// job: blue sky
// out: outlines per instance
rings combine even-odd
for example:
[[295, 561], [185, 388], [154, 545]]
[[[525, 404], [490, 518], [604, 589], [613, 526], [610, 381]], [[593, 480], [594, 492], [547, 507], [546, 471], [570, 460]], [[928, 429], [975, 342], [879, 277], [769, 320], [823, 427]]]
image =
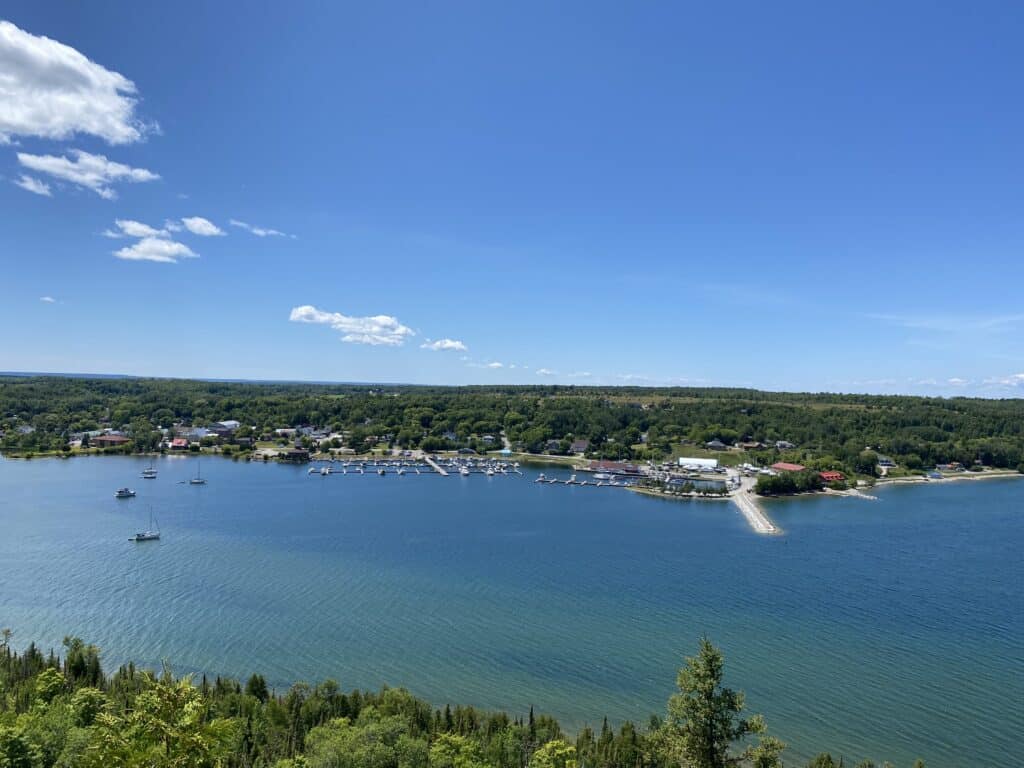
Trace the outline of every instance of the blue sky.
[[1018, 81], [1024, 66], [1024, 9], [1019, 4], [867, 3], [523, 3], [291, 4], [6, 2], [0, 16], [0, 276], [0, 369], [178, 376], [451, 383], [715, 384], [784, 389], [1018, 396], [1024, 394], [1024, 107]]

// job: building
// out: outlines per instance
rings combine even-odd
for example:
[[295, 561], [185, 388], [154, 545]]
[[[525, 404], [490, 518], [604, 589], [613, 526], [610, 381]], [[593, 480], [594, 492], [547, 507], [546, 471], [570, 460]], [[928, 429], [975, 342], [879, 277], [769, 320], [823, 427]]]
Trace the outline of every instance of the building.
[[688, 469], [701, 470], [712, 470], [717, 468], [719, 463], [717, 459], [680, 457], [678, 460], [678, 466]]
[[743, 450], [758, 450], [767, 447], [762, 443], [758, 441], [745, 441], [737, 444], [737, 447]]
[[179, 451], [188, 450], [189, 446], [188, 439], [181, 437], [175, 437], [171, 442], [171, 451]]
[[831, 483], [842, 482], [846, 479], [842, 472], [836, 471], [823, 471], [819, 473], [822, 479], [826, 483]]
[[709, 450], [718, 451], [723, 451], [728, 449], [728, 446], [720, 440], [716, 438], [712, 440], [705, 443], [705, 447]]
[[882, 467], [891, 468], [896, 466], [896, 464], [892, 458], [886, 456], [880, 455], [877, 458], [878, 466]]
[[797, 464], [785, 462], [778, 462], [770, 466], [772, 469], [782, 472], [800, 472], [806, 470], [805, 466]]
[[578, 454], [585, 453], [589, 448], [590, 444], [588, 439], [579, 439], [573, 441], [570, 446], [570, 452]]
[[779, 450], [787, 450], [795, 448], [795, 444], [785, 440], [779, 440], [775, 442], [775, 448]]
[[91, 439], [89, 445], [100, 448], [113, 447], [118, 447], [130, 442], [129, 438], [123, 435], [111, 434], [104, 434]]
[[310, 455], [308, 450], [296, 448], [288, 451], [280, 455], [280, 460], [285, 462], [294, 463], [307, 463], [310, 459]]
[[610, 474], [631, 475], [638, 475], [642, 474], [642, 469], [638, 466], [632, 463], [609, 461], [602, 460], [600, 461], [591, 461], [588, 465], [588, 471], [597, 472], [602, 472]]

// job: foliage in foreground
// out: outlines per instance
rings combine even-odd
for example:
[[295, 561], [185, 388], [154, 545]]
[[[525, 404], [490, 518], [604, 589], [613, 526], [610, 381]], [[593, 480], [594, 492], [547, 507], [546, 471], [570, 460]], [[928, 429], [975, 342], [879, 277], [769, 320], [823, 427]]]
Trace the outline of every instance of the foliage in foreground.
[[[176, 678], [166, 669], [159, 675], [127, 665], [108, 678], [102, 672], [97, 648], [67, 637], [64, 658], [41, 653], [33, 644], [20, 655], [9, 647], [10, 632], [5, 631], [0, 656], [0, 768], [364, 768], [728, 768], [732, 766], [782, 768], [783, 743], [767, 734], [761, 717], [743, 717], [743, 694], [723, 686], [723, 654], [706, 640], [678, 673], [678, 692], [669, 699], [666, 718], [654, 717], [643, 731], [627, 721], [615, 732], [605, 720], [599, 733], [585, 727], [571, 743], [553, 718], [530, 712], [526, 719], [464, 707], [437, 709], [402, 689], [345, 693], [330, 679], [316, 686], [298, 683], [283, 695], [272, 695], [262, 677], [254, 674], [245, 685], [221, 678], [196, 685], [190, 677]], [[831, 756], [823, 753], [808, 768], [837, 768]]]

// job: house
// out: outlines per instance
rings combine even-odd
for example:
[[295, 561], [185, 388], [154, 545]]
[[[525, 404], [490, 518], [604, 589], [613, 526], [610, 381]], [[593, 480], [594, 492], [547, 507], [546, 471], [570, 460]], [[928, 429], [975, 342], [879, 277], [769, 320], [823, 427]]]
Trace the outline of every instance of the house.
[[878, 466], [883, 467], [890, 468], [896, 466], [896, 464], [892, 458], [882, 455], [878, 455], [877, 460]]
[[844, 473], [837, 471], [823, 471], [819, 473], [822, 479], [826, 483], [832, 483], [843, 482], [845, 479]]
[[101, 448], [112, 447], [118, 447], [130, 442], [129, 438], [123, 435], [113, 434], [104, 434], [91, 439], [90, 446]]
[[549, 451], [559, 451], [561, 446], [561, 441], [556, 439], [547, 440], [544, 446], [544, 450]]
[[581, 454], [586, 452], [589, 448], [590, 444], [588, 439], [579, 439], [573, 441], [570, 446], [570, 452]]
[[751, 450], [759, 450], [765, 448], [765, 444], [758, 441], [744, 441], [737, 444], [738, 447], [742, 450], [750, 451]]
[[490, 444], [494, 443], [495, 439], [494, 435], [488, 434], [484, 434], [481, 439], [483, 443]]
[[188, 450], [189, 445], [187, 439], [182, 437], [175, 437], [171, 442], [171, 451], [181, 451]]
[[224, 437], [231, 435], [239, 428], [240, 422], [232, 420], [213, 423], [209, 428], [210, 432], [217, 435], [217, 436]]
[[772, 469], [782, 472], [800, 472], [806, 470], [805, 466], [797, 464], [785, 462], [778, 462], [770, 466]]
[[723, 451], [728, 449], [728, 446], [720, 440], [716, 438], [712, 440], [705, 443], [705, 447], [709, 450], [718, 451]]
[[795, 444], [785, 440], [779, 440], [774, 443], [776, 449], [781, 450], [787, 450], [795, 448]]
[[963, 465], [959, 462], [952, 462], [945, 464], [936, 464], [936, 470], [941, 471], [963, 471]]
[[311, 457], [308, 450], [297, 448], [286, 451], [284, 454], [280, 454], [280, 460], [289, 463], [308, 463]]

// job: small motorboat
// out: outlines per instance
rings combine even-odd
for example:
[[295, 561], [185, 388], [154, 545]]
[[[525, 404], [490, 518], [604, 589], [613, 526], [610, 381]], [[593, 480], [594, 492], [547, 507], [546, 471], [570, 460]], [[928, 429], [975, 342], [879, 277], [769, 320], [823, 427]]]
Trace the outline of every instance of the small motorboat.
[[115, 493], [115, 497], [119, 499], [131, 498], [136, 496], [136, 492], [132, 489], [125, 487], [117, 489]]

